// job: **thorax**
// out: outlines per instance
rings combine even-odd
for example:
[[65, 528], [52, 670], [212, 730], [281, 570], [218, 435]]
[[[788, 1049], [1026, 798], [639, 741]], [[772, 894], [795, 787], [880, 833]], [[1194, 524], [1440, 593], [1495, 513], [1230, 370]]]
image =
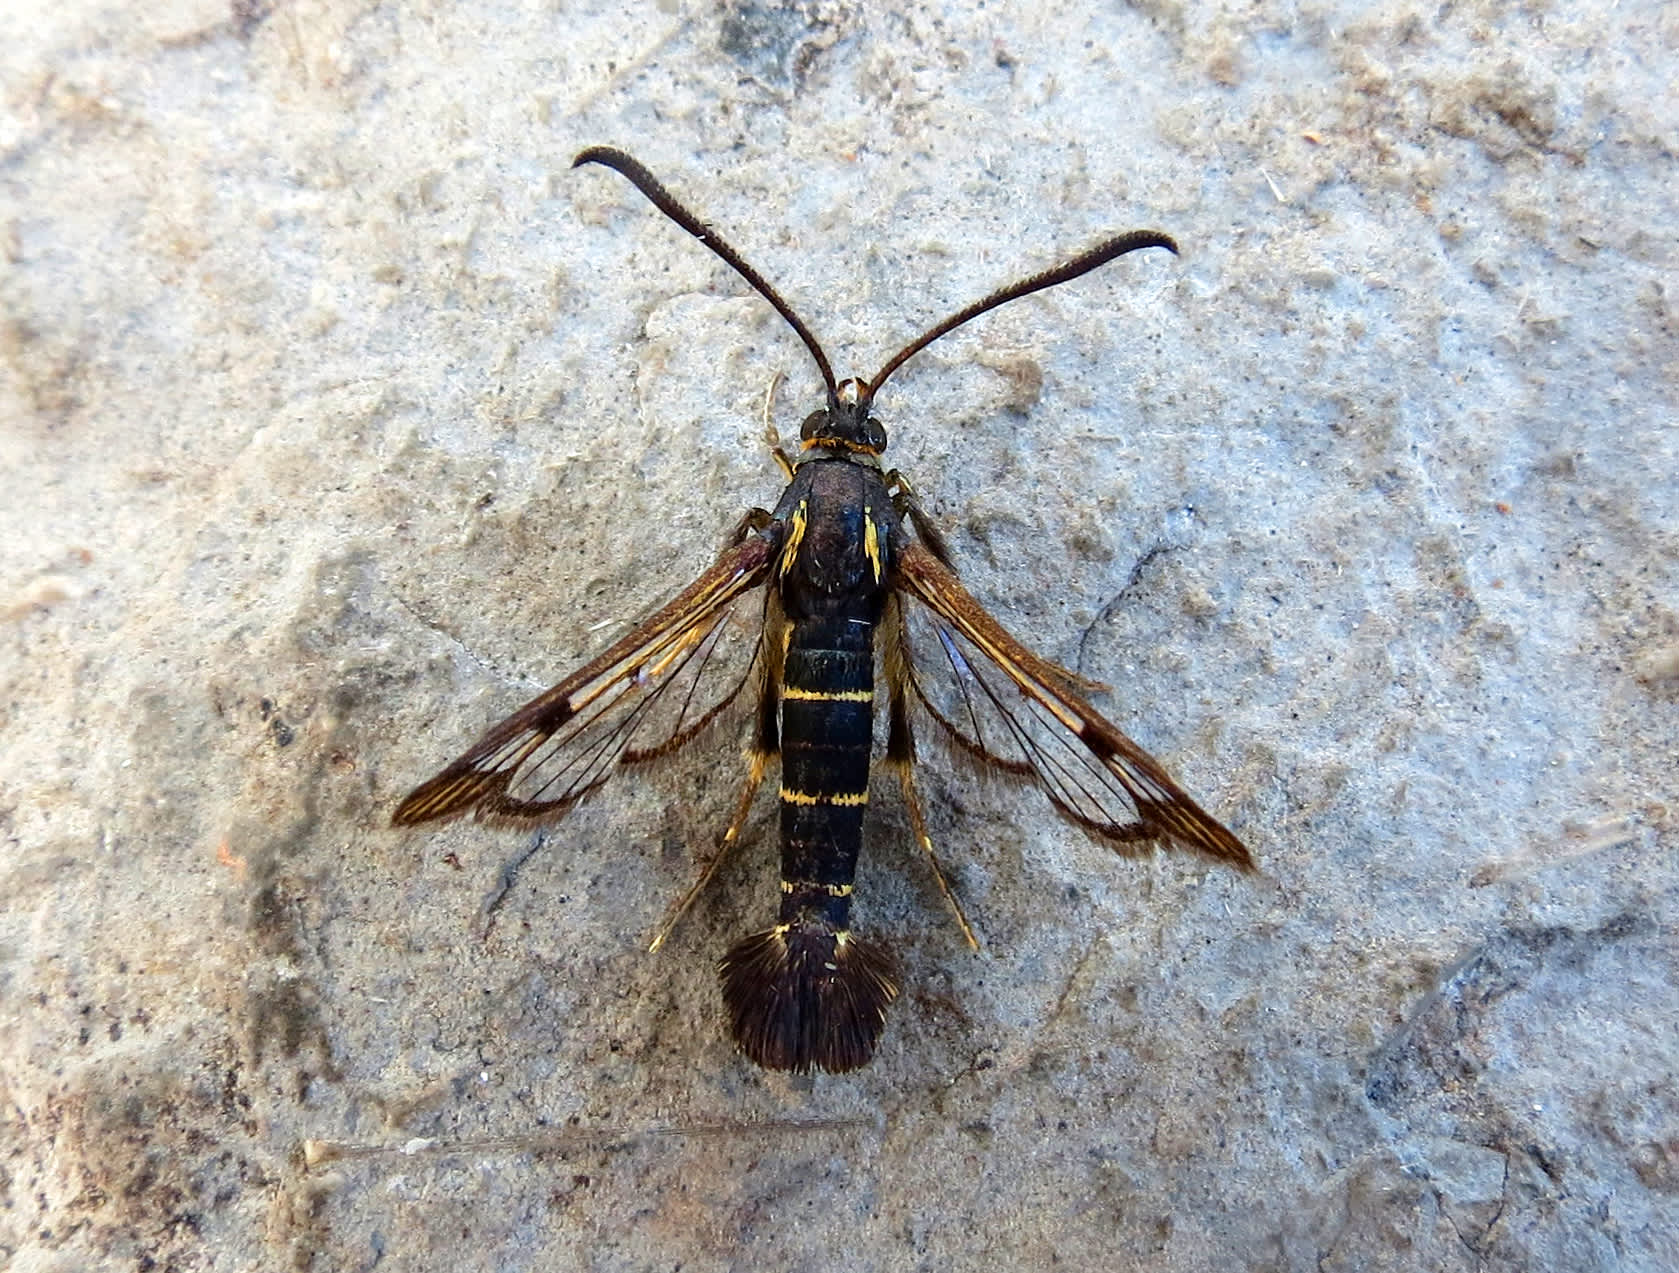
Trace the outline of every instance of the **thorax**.
[[871, 624], [880, 617], [891, 569], [890, 553], [899, 522], [878, 466], [837, 458], [817, 458], [801, 462], [774, 515], [788, 527], [776, 575], [788, 619], [859, 619]]

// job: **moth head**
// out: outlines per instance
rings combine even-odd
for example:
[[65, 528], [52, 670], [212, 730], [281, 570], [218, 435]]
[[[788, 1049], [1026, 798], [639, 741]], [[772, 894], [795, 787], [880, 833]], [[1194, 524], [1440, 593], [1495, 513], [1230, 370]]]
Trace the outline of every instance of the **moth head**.
[[872, 402], [865, 386], [854, 378], [841, 381], [825, 408], [811, 413], [804, 421], [799, 432], [804, 449], [823, 448], [844, 452], [877, 456], [886, 449], [887, 439], [884, 427], [871, 413]]

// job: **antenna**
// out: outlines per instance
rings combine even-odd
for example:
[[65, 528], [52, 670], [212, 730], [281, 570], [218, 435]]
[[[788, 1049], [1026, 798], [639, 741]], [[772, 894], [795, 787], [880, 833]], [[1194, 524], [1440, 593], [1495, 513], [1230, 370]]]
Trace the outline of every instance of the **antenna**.
[[838, 388], [831, 364], [813, 334], [775, 289], [724, 240], [678, 202], [646, 168], [629, 155], [612, 147], [594, 146], [581, 151], [574, 159], [573, 168], [590, 163], [597, 163], [615, 170], [625, 177], [664, 214], [721, 258], [770, 303], [795, 331], [811, 353], [820, 370], [832, 402], [838, 399]]
[[1162, 247], [1177, 255], [1177, 245], [1171, 237], [1156, 231], [1130, 231], [1111, 238], [1064, 263], [994, 292], [936, 325], [903, 347], [867, 385], [862, 394], [862, 402], [869, 403], [887, 378], [911, 357], [939, 338], [983, 313], [1026, 295], [1072, 280], [1122, 255], [1147, 247]]
[[[839, 404], [839, 387], [829, 361], [813, 334], [771, 284], [749, 265], [721, 236], [682, 205], [643, 165], [620, 149], [596, 145], [577, 153], [572, 168], [595, 162], [619, 172], [662, 212], [724, 261], [772, 305], [799, 336], [817, 363], [828, 391], [831, 407]], [[1132, 251], [1158, 246], [1176, 254], [1179, 248], [1171, 237], [1159, 231], [1137, 230], [1114, 236], [1063, 263], [998, 290], [935, 325], [900, 349], [862, 390], [856, 404], [865, 412], [883, 383], [910, 358], [941, 337], [973, 319], [1010, 301], [1072, 280]]]

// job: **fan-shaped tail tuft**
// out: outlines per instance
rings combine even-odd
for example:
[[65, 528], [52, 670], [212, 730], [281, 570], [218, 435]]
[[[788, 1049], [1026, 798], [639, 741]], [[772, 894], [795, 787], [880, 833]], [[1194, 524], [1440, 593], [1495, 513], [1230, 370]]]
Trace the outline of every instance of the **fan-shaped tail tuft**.
[[768, 1069], [807, 1073], [815, 1069], [837, 1074], [857, 1069], [871, 1059], [885, 1024], [887, 1008], [898, 993], [891, 961], [883, 949], [858, 940], [846, 931], [784, 925], [742, 939], [728, 951], [718, 967], [735, 1041], [747, 1058]]

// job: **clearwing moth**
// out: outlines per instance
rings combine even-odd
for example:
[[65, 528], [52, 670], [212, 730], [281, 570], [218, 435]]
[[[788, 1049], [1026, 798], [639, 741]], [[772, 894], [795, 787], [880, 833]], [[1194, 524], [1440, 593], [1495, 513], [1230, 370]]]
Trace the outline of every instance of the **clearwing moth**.
[[969, 943], [974, 936], [938, 865], [914, 783], [918, 717], [957, 752], [1003, 775], [1036, 783], [1061, 815], [1124, 855], [1159, 846], [1189, 849], [1245, 871], [1254, 867], [1246, 846], [1178, 787], [1161, 766], [1091, 705], [1086, 680], [1036, 655], [1010, 635], [959, 582], [948, 549], [902, 474], [882, 467], [886, 431], [870, 409], [883, 383], [909, 358], [946, 333], [1001, 304], [1071, 280], [1137, 249], [1177, 246], [1162, 232], [1129, 231], [979, 300], [912, 339], [870, 380], [838, 380], [813, 334], [774, 288], [632, 157], [614, 148], [590, 147], [573, 161], [617, 170], [664, 214], [715, 253], [776, 309], [808, 348], [826, 384], [826, 404], [803, 420], [798, 458], [773, 447], [788, 484], [773, 512], [754, 507], [740, 520], [717, 561], [665, 606], [581, 668], [489, 730], [473, 747], [402, 800], [392, 822], [407, 827], [464, 815], [501, 824], [552, 824], [615, 775], [668, 756], [723, 720], [748, 716], [745, 789], [713, 855], [656, 932], [655, 951], [734, 846], [764, 775], [779, 763], [781, 894], [778, 922], [733, 944], [717, 966], [734, 1040], [747, 1058], [772, 1070], [846, 1072], [866, 1064], [875, 1051], [899, 983], [889, 952], [850, 928], [853, 883], [868, 799], [878, 664], [888, 696], [884, 764], [898, 779], [911, 827]]

